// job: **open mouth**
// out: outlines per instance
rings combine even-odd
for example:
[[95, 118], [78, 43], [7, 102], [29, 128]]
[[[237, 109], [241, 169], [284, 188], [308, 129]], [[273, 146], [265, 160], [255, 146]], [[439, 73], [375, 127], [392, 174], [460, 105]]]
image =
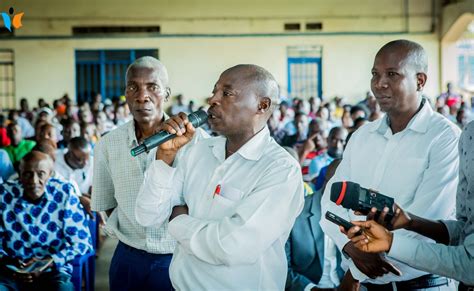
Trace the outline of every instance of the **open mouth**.
[[213, 120], [219, 118], [212, 110], [208, 110], [208, 119]]

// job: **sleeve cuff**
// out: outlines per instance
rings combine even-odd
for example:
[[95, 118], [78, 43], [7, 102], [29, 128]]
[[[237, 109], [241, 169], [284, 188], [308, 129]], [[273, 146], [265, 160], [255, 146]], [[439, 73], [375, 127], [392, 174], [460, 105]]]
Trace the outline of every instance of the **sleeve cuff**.
[[449, 241], [450, 245], [458, 245], [460, 244], [459, 239], [460, 241], [460, 233], [462, 232], [463, 222], [454, 220], [441, 220], [441, 221], [446, 227], [448, 231], [449, 235]]
[[170, 188], [173, 182], [173, 177], [176, 171], [176, 168], [170, 166], [161, 160], [154, 160], [149, 167], [147, 171], [146, 176], [151, 177], [150, 181], [155, 185], [158, 185]]
[[192, 237], [200, 228], [202, 222], [188, 215], [183, 214], [176, 217], [169, 223], [168, 228], [169, 233], [184, 247], [187, 249], [190, 249], [190, 241]]
[[349, 267], [349, 269], [354, 279], [360, 281], [358, 282], [363, 282], [368, 279], [368, 276], [367, 276], [358, 269], [355, 265], [352, 260], [350, 260], [348, 261]]
[[309, 291], [314, 287], [316, 287], [316, 285], [312, 283], [310, 283], [307, 285], [306, 286], [303, 291]]

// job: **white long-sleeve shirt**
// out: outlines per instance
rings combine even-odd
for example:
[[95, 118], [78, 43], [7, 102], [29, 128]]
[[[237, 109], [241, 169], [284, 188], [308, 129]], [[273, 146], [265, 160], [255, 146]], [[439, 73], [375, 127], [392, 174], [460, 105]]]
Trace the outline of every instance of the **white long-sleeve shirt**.
[[[362, 187], [372, 189], [391, 197], [405, 210], [416, 215], [432, 219], [446, 219], [452, 217], [454, 212], [456, 187], [458, 179], [458, 153], [457, 148], [460, 131], [455, 125], [431, 109], [426, 102], [421, 110], [413, 117], [404, 131], [393, 134], [388, 124], [386, 116], [376, 121], [366, 124], [355, 132], [351, 138], [344, 153], [343, 159], [334, 176], [329, 182], [322, 199], [322, 213], [330, 211], [348, 220], [364, 220], [365, 217], [355, 216], [353, 212], [338, 206], [330, 200], [331, 183], [344, 180], [359, 183]], [[397, 276], [391, 273], [372, 280], [356, 268], [353, 262], [349, 260], [348, 264], [352, 274], [357, 280], [379, 284], [384, 284], [389, 282], [409, 280], [427, 274], [387, 257], [389, 261], [401, 270], [402, 276]], [[338, 226], [322, 218], [320, 224], [325, 233], [330, 236], [341, 250], [348, 241], [347, 237], [340, 232]], [[427, 241], [428, 239], [420, 235], [403, 230], [397, 230], [396, 234]]]
[[[178, 159], [175, 167], [170, 167], [160, 160], [154, 161], [145, 174], [145, 179], [137, 199], [136, 210], [136, 219], [141, 225], [158, 227], [167, 220], [174, 205], [185, 203], [189, 209], [189, 215], [181, 215], [169, 222], [169, 232], [178, 242], [170, 268], [170, 275], [174, 288], [181, 290], [284, 290], [287, 271], [287, 264], [284, 246], [296, 218], [302, 209], [304, 200], [302, 177], [298, 163], [270, 137], [268, 129], [265, 127], [234, 154], [225, 159], [225, 137], [219, 137], [206, 139], [189, 148], [187, 152]], [[221, 188], [219, 195], [214, 195], [218, 184]]]

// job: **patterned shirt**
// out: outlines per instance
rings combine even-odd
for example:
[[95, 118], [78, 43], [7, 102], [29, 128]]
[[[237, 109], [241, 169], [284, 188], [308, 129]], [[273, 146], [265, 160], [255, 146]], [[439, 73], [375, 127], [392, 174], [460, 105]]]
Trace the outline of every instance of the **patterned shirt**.
[[6, 182], [0, 186], [0, 208], [1, 212], [0, 231], [0, 257], [18, 258], [24, 261], [34, 258], [52, 257], [56, 268], [61, 272], [72, 273], [71, 261], [77, 256], [85, 254], [92, 249], [91, 235], [88, 226], [88, 221], [78, 198], [74, 193], [73, 186], [69, 183], [65, 183], [52, 177], [47, 183], [44, 194], [39, 200], [32, 203], [24, 198], [22, 185], [18, 181]]
[[[129, 150], [138, 145], [135, 132], [134, 121], [132, 120], [105, 135], [96, 146], [94, 158], [92, 197], [92, 209], [96, 211], [104, 211], [114, 208], [115, 209], [107, 220], [105, 230], [109, 235], [117, 237], [122, 242], [132, 247], [152, 253], [168, 254], [174, 251], [177, 242], [168, 234], [168, 222], [159, 227], [144, 227], [138, 224], [135, 218], [135, 208], [137, 196], [144, 179], [144, 174], [151, 162], [155, 160], [156, 148], [147, 153], [132, 157]], [[206, 135], [203, 131], [197, 130], [193, 140], [197, 140]]]

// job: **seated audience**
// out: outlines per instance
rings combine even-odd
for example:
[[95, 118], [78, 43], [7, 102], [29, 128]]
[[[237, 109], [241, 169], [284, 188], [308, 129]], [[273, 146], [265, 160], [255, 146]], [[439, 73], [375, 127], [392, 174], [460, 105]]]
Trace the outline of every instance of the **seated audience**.
[[23, 139], [20, 125], [13, 121], [7, 126], [7, 134], [11, 141], [11, 145], [4, 148], [8, 154], [13, 165], [16, 167], [19, 162], [25, 155], [29, 153], [36, 143], [33, 141]]
[[70, 140], [67, 151], [56, 153], [56, 160], [54, 168], [55, 172], [59, 174], [69, 181], [74, 181], [79, 187], [81, 199], [86, 211], [90, 213], [90, 196], [92, 184], [93, 165], [93, 161], [91, 158], [91, 147], [85, 139], [81, 137], [75, 137]]
[[63, 128], [61, 134], [62, 132], [62, 140], [60, 140], [57, 144], [57, 148], [60, 149], [66, 149], [70, 140], [71, 139], [75, 137], [80, 136], [80, 127], [78, 123], [71, 118], [70, 118], [62, 120], [62, 124]]
[[7, 181], [10, 176], [15, 173], [15, 171], [13, 167], [13, 165], [9, 157], [7, 152], [3, 149], [0, 149], [0, 183], [3, 183], [3, 181]]
[[[33, 151], [23, 158], [20, 165], [20, 180], [13, 182], [7, 182], [0, 186], [0, 209], [3, 223], [0, 224], [0, 234], [2, 246], [0, 250], [0, 290], [30, 290], [34, 288], [40, 290], [72, 290], [73, 286], [70, 280], [72, 271], [71, 263], [74, 258], [92, 250], [90, 233], [85, 215], [77, 197], [72, 191], [72, 184], [64, 183], [50, 177], [52, 173], [53, 163], [49, 156], [41, 152]], [[53, 259], [45, 270], [28, 273], [12, 271], [8, 266], [14, 266], [21, 269], [37, 261], [38, 260]]]
[[7, 129], [5, 126], [5, 116], [0, 114], [0, 148], [3, 147], [9, 146], [11, 141], [10, 140], [7, 133]]
[[327, 150], [324, 154], [319, 155], [312, 160], [309, 166], [309, 172], [308, 177], [315, 182], [320, 173], [321, 169], [326, 166], [330, 164], [334, 159], [342, 158], [342, 155], [347, 135], [347, 130], [341, 127], [334, 127], [329, 133], [327, 141]]

